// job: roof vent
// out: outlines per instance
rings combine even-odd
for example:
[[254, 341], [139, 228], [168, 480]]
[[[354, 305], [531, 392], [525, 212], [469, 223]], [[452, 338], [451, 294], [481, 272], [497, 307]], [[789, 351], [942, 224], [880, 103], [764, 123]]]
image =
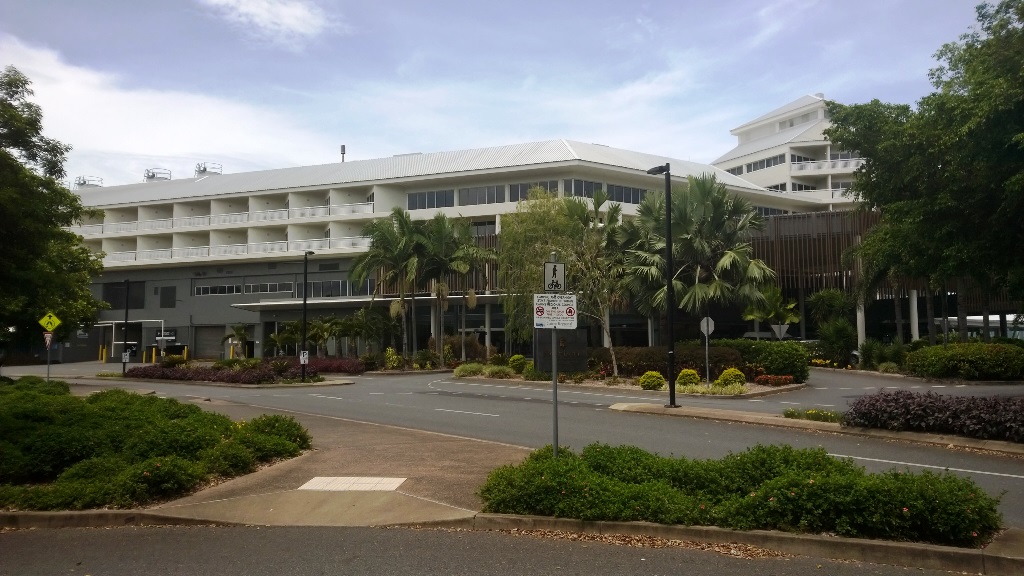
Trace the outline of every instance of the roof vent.
[[206, 176], [216, 174], [222, 174], [222, 166], [220, 163], [210, 162], [203, 162], [195, 164], [195, 177]]
[[169, 170], [161, 168], [151, 168], [144, 171], [144, 181], [148, 182], [160, 180], [171, 180], [171, 173]]
[[74, 181], [75, 189], [92, 188], [103, 187], [103, 179], [98, 177], [90, 176], [77, 176]]

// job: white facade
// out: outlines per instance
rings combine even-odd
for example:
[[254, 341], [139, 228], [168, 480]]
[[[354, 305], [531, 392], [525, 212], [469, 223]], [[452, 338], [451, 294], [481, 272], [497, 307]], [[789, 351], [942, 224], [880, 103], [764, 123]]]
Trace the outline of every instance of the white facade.
[[713, 162], [713, 165], [759, 186], [826, 204], [832, 209], [843, 209], [851, 207], [854, 201], [845, 194], [852, 184], [854, 171], [863, 164], [863, 159], [848, 151], [835, 149], [822, 133], [829, 125], [823, 93], [807, 95], [740, 126], [730, 132], [737, 137], [737, 146]]
[[318, 255], [353, 256], [365, 250], [368, 244], [361, 231], [369, 220], [388, 215], [394, 207], [409, 209], [415, 219], [427, 219], [441, 211], [453, 217], [466, 217], [495, 231], [500, 230], [500, 215], [513, 211], [530, 186], [540, 183], [564, 196], [589, 196], [594, 186], [600, 186], [623, 205], [625, 215], [634, 214], [637, 203], [647, 189], [662, 189], [664, 179], [647, 175], [646, 169], [669, 162], [674, 178], [684, 182], [686, 176], [713, 173], [732, 191], [750, 199], [756, 206], [795, 212], [824, 210], [830, 207], [815, 194], [779, 194], [707, 165], [580, 142], [557, 140], [472, 150], [404, 155], [371, 160], [235, 174], [217, 174], [112, 187], [79, 187], [77, 191], [86, 206], [101, 209], [101, 214], [73, 228], [92, 251], [105, 253], [104, 264], [107, 270], [174, 267], [193, 264], [294, 258], [294, 254], [313, 249]]

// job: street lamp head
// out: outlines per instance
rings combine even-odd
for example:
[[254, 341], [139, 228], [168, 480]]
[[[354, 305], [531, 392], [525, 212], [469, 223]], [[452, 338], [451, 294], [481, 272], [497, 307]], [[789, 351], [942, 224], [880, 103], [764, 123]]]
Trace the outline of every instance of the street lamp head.
[[652, 175], [658, 175], [663, 174], [669, 171], [669, 164], [667, 163], [664, 165], [660, 165], [647, 170], [647, 174]]
[[315, 252], [310, 250], [306, 250], [304, 254], [307, 256], [316, 254], [315, 253]]

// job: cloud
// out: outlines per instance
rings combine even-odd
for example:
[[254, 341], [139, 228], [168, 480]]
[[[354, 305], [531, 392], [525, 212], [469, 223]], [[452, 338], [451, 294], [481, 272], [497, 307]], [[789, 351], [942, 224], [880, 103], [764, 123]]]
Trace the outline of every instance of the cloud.
[[15, 37], [0, 34], [0, 53], [32, 81], [33, 100], [42, 107], [45, 134], [74, 146], [66, 165], [69, 178], [86, 175], [102, 177], [107, 186], [141, 181], [143, 169], [157, 167], [170, 169], [175, 178], [191, 176], [195, 163], [203, 161], [222, 162], [225, 173], [336, 161], [336, 144], [303, 127], [299, 121], [272, 108], [189, 92], [126, 88], [119, 76], [69, 64], [54, 51], [25, 44]]
[[247, 32], [286, 48], [298, 50], [307, 42], [331, 30], [347, 31], [347, 27], [328, 16], [326, 12], [316, 4], [308, 0], [195, 0], [224, 16], [228, 21]]

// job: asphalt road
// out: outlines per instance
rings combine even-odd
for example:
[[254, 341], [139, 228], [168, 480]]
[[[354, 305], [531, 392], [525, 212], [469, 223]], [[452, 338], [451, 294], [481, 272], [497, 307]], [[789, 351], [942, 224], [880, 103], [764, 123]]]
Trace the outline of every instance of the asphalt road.
[[[8, 531], [0, 534], [0, 576], [49, 575], [81, 576], [88, 575], [231, 576], [270, 576], [348, 574], [411, 575], [434, 574], [486, 576], [553, 574], [592, 576], [632, 574], [686, 574], [690, 576], [736, 575], [751, 576], [791, 576], [815, 574], [826, 576], [907, 575], [908, 568], [798, 557], [742, 559], [714, 552], [674, 548], [645, 548], [510, 535], [506, 533], [372, 528], [248, 527], [165, 527], [153, 528], [81, 529]], [[913, 569], [914, 575], [938, 576], [947, 572]]]
[[[1024, 527], [1024, 459], [901, 442], [826, 433], [743, 424], [627, 413], [609, 410], [610, 405], [621, 402], [665, 402], [666, 394], [624, 389], [559, 386], [559, 445], [578, 449], [594, 442], [635, 445], [664, 455], [694, 458], [717, 458], [757, 444], [788, 444], [799, 447], [823, 447], [832, 455], [852, 458], [869, 470], [951, 471], [971, 478], [991, 495], [1003, 494], [1001, 510], [1008, 525]], [[267, 409], [393, 425], [531, 447], [544, 446], [553, 442], [553, 415], [550, 384], [452, 378], [450, 374], [372, 375], [353, 378], [355, 385], [342, 386], [259, 389], [145, 382], [136, 387], [156, 390], [158, 394], [188, 400], [209, 398]], [[709, 406], [780, 413], [787, 406], [809, 407], [832, 402], [834, 397], [853, 397], [897, 383], [908, 387], [929, 385], [918, 380], [890, 378], [816, 370], [805, 390], [752, 400], [712, 400]], [[1021, 393], [1023, 386], [991, 387], [1001, 393]], [[679, 403], [706, 402], [704, 398], [679, 397]], [[964, 387], [975, 394], [989, 387]]]

